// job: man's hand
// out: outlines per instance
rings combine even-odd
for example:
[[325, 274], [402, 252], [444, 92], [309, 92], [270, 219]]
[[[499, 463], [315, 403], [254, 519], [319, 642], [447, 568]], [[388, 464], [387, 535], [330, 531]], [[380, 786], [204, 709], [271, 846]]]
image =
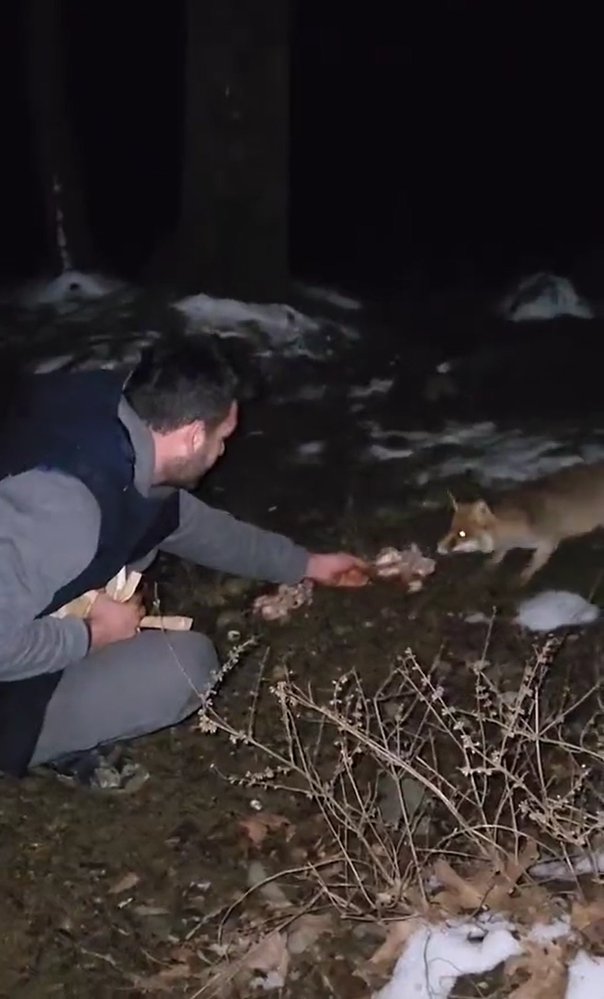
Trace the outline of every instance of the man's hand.
[[356, 587], [365, 585], [369, 578], [369, 565], [361, 559], [348, 553], [334, 553], [330, 554], [310, 554], [305, 577], [318, 583], [330, 586], [345, 586]]
[[135, 597], [128, 601], [122, 603], [111, 598], [105, 592], [100, 592], [94, 601], [87, 617], [87, 622], [90, 628], [91, 640], [90, 651], [95, 651], [114, 642], [129, 639], [136, 635], [145, 612], [140, 600]]

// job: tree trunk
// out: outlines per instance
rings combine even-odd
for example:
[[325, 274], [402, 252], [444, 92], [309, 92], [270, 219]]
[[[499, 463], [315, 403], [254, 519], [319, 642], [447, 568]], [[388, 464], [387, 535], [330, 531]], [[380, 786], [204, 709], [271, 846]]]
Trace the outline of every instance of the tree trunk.
[[37, 155], [39, 178], [44, 197], [48, 251], [55, 272], [60, 273], [73, 267], [88, 269], [92, 263], [82, 190], [80, 186], [68, 116], [64, 70], [64, 37], [61, 0], [26, 0], [27, 49], [31, 120], [34, 136], [34, 149]]
[[186, 108], [180, 214], [171, 261], [173, 275], [184, 292], [204, 291], [217, 295], [262, 299], [280, 294], [288, 280], [289, 52], [289, 0], [187, 0], [186, 83]]

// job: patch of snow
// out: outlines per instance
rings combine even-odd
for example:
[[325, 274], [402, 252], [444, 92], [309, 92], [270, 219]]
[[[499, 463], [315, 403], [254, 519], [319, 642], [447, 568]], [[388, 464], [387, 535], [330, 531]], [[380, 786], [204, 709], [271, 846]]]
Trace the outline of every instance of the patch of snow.
[[399, 447], [385, 445], [377, 443], [371, 445], [367, 450], [367, 455], [380, 462], [389, 461], [395, 459], [407, 458], [413, 456], [414, 452], [413, 449], [405, 446]]
[[476, 932], [476, 924], [460, 920], [456, 920], [439, 927], [427, 925], [417, 930], [410, 939], [396, 965], [392, 979], [377, 995], [375, 999], [448, 999], [458, 977], [468, 974], [482, 974], [492, 970], [504, 961], [521, 954], [521, 946], [512, 934], [510, 926], [505, 920], [494, 918], [491, 925], [480, 926], [482, 939], [472, 939]]
[[590, 603], [579, 595], [571, 592], [551, 590], [543, 592], [522, 602], [519, 606], [516, 622], [531, 631], [550, 632], [565, 626], [573, 626], [591, 623], [596, 620], [600, 613], [599, 608]]
[[66, 270], [59, 276], [49, 281], [37, 281], [26, 284], [11, 297], [14, 304], [23, 309], [33, 311], [43, 307], [50, 307], [59, 315], [65, 315], [87, 302], [102, 299], [127, 287], [126, 283], [95, 274], [87, 274], [74, 270]]
[[312, 298], [327, 303], [345, 311], [360, 311], [363, 307], [362, 303], [352, 297], [346, 296], [335, 290], [318, 286], [303, 285], [302, 288], [303, 293]]
[[[186, 316], [189, 326], [188, 332], [194, 333], [199, 327], [210, 326], [219, 333], [236, 337], [246, 337], [254, 326], [267, 337], [271, 348], [297, 355], [314, 356], [326, 352], [325, 348], [331, 348], [335, 336], [350, 339], [357, 336], [357, 331], [346, 326], [316, 319], [302, 313], [287, 304], [279, 303], [262, 304], [241, 302], [233, 299], [218, 299], [201, 293], [173, 303], [173, 307]], [[315, 349], [311, 350], [311, 341]], [[270, 354], [270, 350], [263, 352]]]
[[324, 441], [310, 441], [299, 445], [296, 449], [297, 456], [303, 460], [313, 459], [318, 457], [323, 453], [325, 445]]
[[[483, 975], [523, 952], [522, 941], [518, 939], [516, 928], [506, 920], [492, 914], [485, 914], [473, 922], [466, 920], [452, 920], [442, 926], [424, 925], [413, 934], [397, 962], [390, 982], [375, 995], [373, 999], [449, 999], [458, 978], [465, 975]], [[568, 980], [565, 999], [593, 999], [604, 995], [604, 959], [592, 957], [580, 949], [568, 963]], [[572, 935], [566, 920], [559, 920], [549, 925], [535, 924], [527, 935], [530, 941], [547, 942]]]
[[[507, 482], [516, 483], [533, 480], [582, 461], [589, 463], [604, 459], [604, 431], [591, 430], [591, 440], [577, 444], [576, 428], [568, 428], [556, 438], [535, 433], [529, 433], [520, 428], [498, 428], [492, 421], [473, 424], [448, 423], [441, 431], [388, 431], [371, 422], [363, 424], [374, 444], [367, 449], [367, 456], [381, 461], [418, 455], [422, 458], [422, 469], [415, 474], [415, 481], [422, 486], [432, 480], [470, 474], [482, 485]], [[401, 439], [409, 446], [391, 447], [385, 442], [389, 438]], [[445, 448], [454, 451], [447, 458], [429, 454]]]
[[268, 304], [246, 303], [231, 299], [217, 299], [202, 293], [186, 298], [174, 303], [174, 307], [195, 323], [206, 323], [222, 331], [248, 324], [256, 324], [272, 338], [283, 339], [318, 331], [319, 327], [318, 321], [302, 314], [287, 304]]
[[535, 596], [524, 601], [519, 606], [516, 622], [531, 631], [550, 632], [565, 626], [574, 626], [591, 623], [597, 619], [600, 613], [599, 608], [590, 603], [579, 595], [571, 592], [551, 590], [540, 593]]
[[604, 853], [595, 851], [591, 853], [579, 854], [571, 858], [560, 860], [552, 860], [542, 861], [532, 866], [529, 872], [531, 877], [537, 881], [575, 881], [577, 876], [604, 872]]
[[596, 999], [596, 997], [604, 996], [604, 957], [593, 957], [581, 950], [569, 966], [569, 976], [565, 999]]
[[394, 378], [386, 379], [372, 378], [370, 382], [365, 385], [359, 386], [353, 386], [350, 390], [348, 394], [351, 399], [355, 400], [367, 398], [374, 395], [384, 394], [389, 391], [393, 384]]
[[453, 365], [453, 361], [446, 361], [439, 364], [436, 368], [436, 372], [439, 374], [447, 374], [451, 372]]
[[579, 296], [571, 282], [566, 278], [542, 272], [527, 278], [520, 282], [516, 289], [504, 298], [500, 307], [501, 314], [511, 322], [548, 320], [567, 315], [590, 320], [594, 314], [589, 304]]
[[470, 624], [489, 623], [491, 619], [481, 612], [476, 612], [468, 615], [464, 618], [465, 622]]

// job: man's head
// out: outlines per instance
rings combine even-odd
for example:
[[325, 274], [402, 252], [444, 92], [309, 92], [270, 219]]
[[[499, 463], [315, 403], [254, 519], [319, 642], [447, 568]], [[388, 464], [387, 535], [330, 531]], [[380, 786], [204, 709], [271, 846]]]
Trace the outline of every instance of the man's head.
[[193, 488], [223, 453], [226, 439], [234, 431], [237, 421], [237, 378], [210, 338], [201, 337], [195, 340], [180, 340], [174, 343], [160, 343], [148, 348], [125, 386], [124, 396], [138, 416], [150, 428], [155, 446], [155, 481], [185, 488]]

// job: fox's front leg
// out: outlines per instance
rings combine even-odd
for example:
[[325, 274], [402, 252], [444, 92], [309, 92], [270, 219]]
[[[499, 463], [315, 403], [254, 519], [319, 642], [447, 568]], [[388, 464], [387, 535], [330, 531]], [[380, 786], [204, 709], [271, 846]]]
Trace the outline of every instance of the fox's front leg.
[[523, 586], [527, 584], [538, 571], [544, 567], [557, 547], [557, 543], [549, 542], [543, 542], [535, 550], [528, 564], [520, 574], [519, 579], [519, 585]]

